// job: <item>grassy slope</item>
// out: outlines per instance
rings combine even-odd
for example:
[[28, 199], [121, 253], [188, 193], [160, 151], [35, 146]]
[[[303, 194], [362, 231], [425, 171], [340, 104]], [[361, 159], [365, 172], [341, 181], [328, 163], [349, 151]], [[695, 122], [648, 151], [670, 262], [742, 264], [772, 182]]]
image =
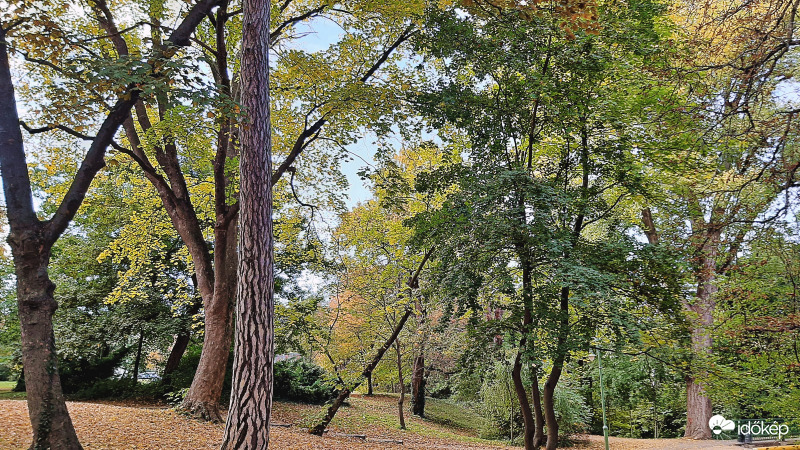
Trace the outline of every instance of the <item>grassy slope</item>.
[[[399, 426], [396, 394], [381, 394], [370, 397], [356, 395], [350, 399], [350, 406], [341, 408], [330, 427], [332, 431], [340, 433], [377, 435], [399, 439], [430, 438], [457, 442], [490, 445], [503, 445], [496, 441], [488, 441], [477, 437], [483, 422], [482, 418], [467, 408], [448, 401], [432, 399], [426, 399], [426, 420], [410, 414], [408, 402], [405, 409], [406, 430], [400, 430]], [[323, 412], [323, 408], [314, 406], [280, 402], [276, 404], [275, 413], [277, 421], [293, 423], [299, 426], [311, 426], [317, 417]]]

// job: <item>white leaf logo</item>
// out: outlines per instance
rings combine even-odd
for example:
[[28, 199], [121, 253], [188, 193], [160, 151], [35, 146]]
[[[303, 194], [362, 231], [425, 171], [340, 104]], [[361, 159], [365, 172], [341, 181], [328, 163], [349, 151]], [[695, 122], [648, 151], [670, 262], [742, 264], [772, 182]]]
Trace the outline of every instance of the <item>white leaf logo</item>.
[[709, 426], [713, 433], [718, 435], [722, 433], [722, 431], [730, 431], [735, 429], [735, 425], [733, 421], [727, 420], [721, 415], [713, 415], [709, 420]]

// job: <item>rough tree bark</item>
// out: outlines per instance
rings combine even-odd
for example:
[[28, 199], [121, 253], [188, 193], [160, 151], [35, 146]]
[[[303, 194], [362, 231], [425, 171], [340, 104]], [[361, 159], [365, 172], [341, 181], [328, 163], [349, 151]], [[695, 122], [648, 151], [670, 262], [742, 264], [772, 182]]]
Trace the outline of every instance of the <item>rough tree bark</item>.
[[[698, 255], [698, 263], [695, 275], [697, 286], [695, 298], [690, 302], [684, 302], [684, 309], [688, 313], [693, 354], [701, 358], [710, 355], [713, 343], [710, 333], [713, 326], [714, 295], [718, 289], [715, 284], [721, 227], [711, 225], [698, 216], [691, 221]], [[697, 379], [697, 374], [692, 370], [685, 374], [687, 402], [687, 423], [684, 437], [695, 439], [711, 439], [712, 435], [707, 423], [712, 415], [712, 404], [702, 385]], [[660, 241], [650, 208], [645, 208], [642, 212], [642, 222], [649, 243], [655, 245]], [[729, 258], [735, 257], [736, 243], [733, 244]], [[721, 215], [719, 211], [713, 211], [712, 222]]]
[[[7, 37], [12, 28], [10, 24], [0, 23], [0, 167], [10, 229], [7, 241], [12, 251], [17, 279], [17, 297], [21, 327], [21, 338], [29, 414], [33, 431], [32, 449], [56, 448], [69, 450], [81, 448], [65, 405], [58, 369], [52, 320], [57, 305], [53, 297], [55, 287], [47, 274], [53, 245], [65, 230], [76, 214], [94, 177], [104, 166], [105, 153], [141, 92], [136, 86], [129, 86], [124, 96], [119, 98], [98, 130], [67, 192], [52, 217], [45, 221], [39, 220], [33, 207], [32, 194], [8, 58]], [[171, 57], [175, 52], [173, 47], [188, 45], [190, 37], [197, 25], [216, 3], [216, 0], [201, 0], [191, 8], [169, 39], [170, 50], [158, 53], [155, 59]]]
[[[700, 247], [699, 268], [696, 275], [698, 287], [693, 301], [684, 304], [689, 316], [692, 347], [694, 357], [699, 359], [702, 366], [702, 360], [711, 354], [713, 344], [711, 334], [713, 323], [713, 312], [715, 305], [714, 295], [718, 289], [715, 283], [717, 270], [716, 261], [718, 254], [719, 232], [712, 229], [706, 234]], [[701, 383], [696, 377], [706, 375], [702, 369], [694, 368], [686, 375], [687, 405], [687, 423], [684, 437], [695, 439], [711, 439], [712, 435], [708, 422], [712, 415], [712, 404]]]
[[244, 0], [243, 7], [241, 81], [242, 103], [245, 109], [247, 120], [241, 130], [240, 181], [240, 206], [239, 221], [240, 233], [234, 362], [230, 407], [221, 448], [225, 450], [242, 449], [262, 450], [269, 447], [269, 422], [272, 404], [273, 362], [273, 244], [272, 215], [270, 97], [269, 90], [269, 48], [270, 0]]

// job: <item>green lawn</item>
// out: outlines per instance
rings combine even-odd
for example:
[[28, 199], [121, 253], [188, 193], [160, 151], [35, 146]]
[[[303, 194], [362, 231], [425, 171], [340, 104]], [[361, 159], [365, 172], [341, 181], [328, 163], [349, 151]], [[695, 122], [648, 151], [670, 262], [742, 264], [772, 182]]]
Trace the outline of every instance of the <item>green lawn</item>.
[[16, 381], [0, 381], [0, 400], [19, 399], [25, 399], [26, 397], [25, 392], [12, 392], [12, 390], [16, 384]]

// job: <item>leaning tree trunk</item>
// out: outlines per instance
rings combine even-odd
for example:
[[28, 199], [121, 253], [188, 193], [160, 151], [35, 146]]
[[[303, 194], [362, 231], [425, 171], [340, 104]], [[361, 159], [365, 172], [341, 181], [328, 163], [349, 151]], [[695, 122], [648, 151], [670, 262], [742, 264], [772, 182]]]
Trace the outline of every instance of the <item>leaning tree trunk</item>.
[[242, 449], [262, 450], [269, 447], [269, 425], [272, 403], [273, 363], [273, 257], [270, 110], [269, 83], [269, 45], [270, 1], [244, 0], [243, 7], [241, 80], [242, 102], [248, 119], [241, 132], [240, 179], [240, 208], [239, 223], [240, 231], [234, 363], [230, 408], [222, 445], [223, 450]]
[[[315, 435], [322, 436], [330, 422], [332, 421], [337, 411], [349, 396], [351, 392], [357, 388], [365, 379], [371, 377], [373, 372], [385, 353], [399, 335], [413, 311], [409, 307], [395, 327], [392, 334], [382, 346], [378, 350], [372, 360], [365, 368], [360, 377], [352, 387], [343, 387], [339, 394], [327, 411], [322, 420], [314, 426], [309, 429], [309, 433]], [[406, 284], [412, 291], [419, 288], [419, 277], [422, 270], [436, 248], [432, 246], [426, 253], [423, 258], [414, 274], [410, 277]]]
[[168, 382], [168, 378], [178, 369], [181, 360], [190, 342], [190, 332], [187, 330], [182, 330], [177, 336], [171, 350], [164, 369], [163, 376], [164, 380]]
[[385, 353], [393, 343], [402, 330], [412, 313], [412, 309], [408, 309], [395, 327], [392, 334], [378, 350], [372, 360], [365, 368], [358, 380], [349, 387], [343, 387], [332, 404], [327, 410], [325, 415], [319, 423], [309, 429], [309, 433], [319, 436], [323, 435], [327, 427], [333, 419], [338, 410], [352, 392], [353, 390], [357, 389], [366, 378], [370, 377], [375, 368], [381, 360]]
[[138, 382], [138, 378], [140, 367], [141, 357], [144, 338], [144, 333], [141, 329], [140, 334], [138, 341], [137, 350], [134, 363], [132, 380], [133, 379], [134, 383]]

